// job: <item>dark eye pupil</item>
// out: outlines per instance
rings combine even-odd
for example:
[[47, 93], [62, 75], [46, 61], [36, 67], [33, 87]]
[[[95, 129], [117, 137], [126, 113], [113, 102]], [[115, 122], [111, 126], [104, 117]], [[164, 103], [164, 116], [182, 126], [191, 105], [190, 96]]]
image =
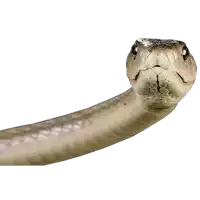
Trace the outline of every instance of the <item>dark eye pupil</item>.
[[187, 47], [185, 45], [182, 50], [183, 52], [183, 56], [184, 60], [186, 60], [189, 54], [189, 51]]
[[132, 47], [131, 51], [133, 55], [136, 55], [137, 53], [137, 48], [138, 48], [137, 44], [134, 44]]

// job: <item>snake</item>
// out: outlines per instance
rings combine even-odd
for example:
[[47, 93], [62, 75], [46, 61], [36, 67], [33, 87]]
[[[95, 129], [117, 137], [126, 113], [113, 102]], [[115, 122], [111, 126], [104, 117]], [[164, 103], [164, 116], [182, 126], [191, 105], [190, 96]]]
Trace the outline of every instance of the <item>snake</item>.
[[196, 79], [197, 71], [197, 65], [192, 55], [185, 42], [180, 40], [168, 39], [138, 38], [131, 47], [126, 60], [126, 74], [131, 87], [122, 93], [114, 97], [90, 107], [68, 114], [38, 122], [6, 129], [0, 131], [0, 165], [47, 165], [67, 160], [88, 154], [110, 146], [127, 139], [143, 131], [164, 118], [172, 112], [191, 89]]

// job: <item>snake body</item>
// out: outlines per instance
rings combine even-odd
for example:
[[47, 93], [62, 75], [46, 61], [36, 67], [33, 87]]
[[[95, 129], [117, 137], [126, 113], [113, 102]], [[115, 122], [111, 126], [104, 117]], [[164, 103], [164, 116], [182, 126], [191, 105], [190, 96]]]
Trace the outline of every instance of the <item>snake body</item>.
[[66, 160], [86, 154], [109, 146], [131, 137], [149, 127], [165, 117], [174, 110], [180, 101], [191, 88], [195, 81], [197, 69], [195, 61], [189, 50], [184, 42], [176, 40], [164, 40], [143, 38], [137, 40], [132, 46], [127, 58], [126, 68], [127, 76], [132, 87], [123, 93], [115, 97], [91, 107], [69, 114], [39, 122], [18, 127], [11, 128], [0, 131], [0, 165], [44, 165]]

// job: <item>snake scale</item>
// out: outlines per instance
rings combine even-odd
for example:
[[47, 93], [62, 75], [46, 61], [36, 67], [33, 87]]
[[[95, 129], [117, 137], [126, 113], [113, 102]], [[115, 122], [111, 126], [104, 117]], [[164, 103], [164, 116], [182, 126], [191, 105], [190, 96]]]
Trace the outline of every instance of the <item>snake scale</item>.
[[131, 88], [115, 97], [91, 107], [66, 115], [27, 125], [11, 128], [0, 131], [0, 165], [45, 165], [66, 160], [86, 154], [109, 146], [131, 137], [149, 127], [165, 117], [175, 109], [177, 105], [184, 97], [194, 84], [196, 78], [197, 68], [195, 61], [184, 41], [175, 40], [142, 38], [135, 41], [128, 55], [126, 65], [126, 73], [130, 83]]

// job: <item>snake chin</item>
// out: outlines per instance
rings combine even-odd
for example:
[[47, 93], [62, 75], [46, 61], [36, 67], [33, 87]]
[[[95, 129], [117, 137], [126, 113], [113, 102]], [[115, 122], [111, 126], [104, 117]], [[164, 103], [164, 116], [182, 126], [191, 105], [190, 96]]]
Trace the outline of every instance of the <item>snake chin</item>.
[[137, 72], [135, 78], [129, 79], [133, 89], [139, 95], [141, 100], [142, 98], [143, 103], [149, 107], [160, 108], [167, 108], [176, 104], [185, 96], [185, 92], [188, 90], [187, 85], [184, 80], [182, 76], [177, 73], [177, 72], [169, 70], [166, 70], [160, 67], [153, 67], [155, 68], [145, 70], [141, 70]]
[[[151, 108], [158, 109], [164, 108], [168, 108], [175, 105], [176, 104], [184, 97], [183, 92], [180, 88], [184, 88], [185, 87], [181, 85], [184, 83], [180, 83], [180, 82], [176, 77], [173, 79], [165, 79], [161, 80], [155, 79], [140, 79], [140, 78], [136, 81], [135, 82], [134, 87], [136, 92], [140, 98], [144, 103], [146, 105]], [[177, 86], [177, 82], [181, 84], [178, 88]]]
[[163, 95], [159, 93], [157, 95], [153, 95], [153, 96], [146, 95], [142, 96], [143, 102], [145, 102], [145, 104], [148, 108], [155, 109], [163, 109], [171, 107], [177, 104], [182, 98], [183, 97], [178, 97], [167, 95]]

